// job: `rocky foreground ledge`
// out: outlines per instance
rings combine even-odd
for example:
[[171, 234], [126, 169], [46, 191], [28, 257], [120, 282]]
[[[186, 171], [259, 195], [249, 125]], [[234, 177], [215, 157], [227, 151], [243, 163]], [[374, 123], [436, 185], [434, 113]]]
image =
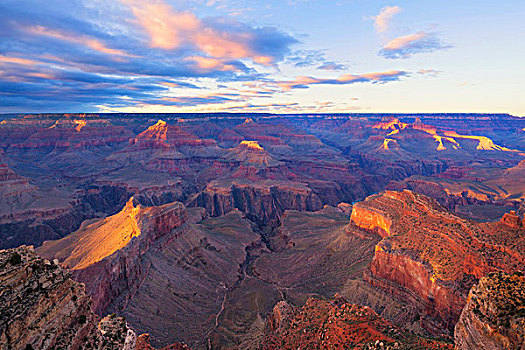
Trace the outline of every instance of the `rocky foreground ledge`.
[[[91, 298], [85, 294], [84, 284], [73, 281], [68, 270], [60, 267], [57, 260], [51, 261], [39, 257], [31, 247], [22, 246], [14, 249], [0, 250], [0, 348], [8, 350], [31, 349], [39, 350], [54, 349], [88, 350], [108, 349], [113, 350], [154, 349], [149, 344], [147, 335], [136, 336], [135, 332], [129, 328], [124, 318], [113, 315], [106, 316], [101, 321], [91, 310]], [[164, 349], [186, 349], [186, 345], [174, 344]]]

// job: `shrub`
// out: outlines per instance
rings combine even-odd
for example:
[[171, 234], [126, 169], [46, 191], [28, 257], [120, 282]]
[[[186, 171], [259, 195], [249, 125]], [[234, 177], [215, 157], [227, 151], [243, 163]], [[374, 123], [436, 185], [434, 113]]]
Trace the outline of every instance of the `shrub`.
[[82, 324], [86, 323], [87, 319], [87, 316], [85, 315], [80, 315], [78, 319], [78, 321], [81, 325]]
[[17, 265], [17, 264], [21, 263], [21, 255], [19, 253], [15, 252], [13, 252], [10, 257], [8, 261], [13, 265]]

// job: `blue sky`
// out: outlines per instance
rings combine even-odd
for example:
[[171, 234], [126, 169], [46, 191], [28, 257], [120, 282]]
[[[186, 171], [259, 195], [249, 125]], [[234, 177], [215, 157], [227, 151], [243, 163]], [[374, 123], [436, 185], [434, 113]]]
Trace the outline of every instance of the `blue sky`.
[[525, 2], [521, 0], [485, 1], [446, 1], [292, 0], [272, 1], [240, 0], [3, 0], [0, 5], [0, 113], [23, 112], [262, 112], [296, 113], [301, 112], [503, 112], [525, 116], [525, 93], [521, 83], [525, 80]]

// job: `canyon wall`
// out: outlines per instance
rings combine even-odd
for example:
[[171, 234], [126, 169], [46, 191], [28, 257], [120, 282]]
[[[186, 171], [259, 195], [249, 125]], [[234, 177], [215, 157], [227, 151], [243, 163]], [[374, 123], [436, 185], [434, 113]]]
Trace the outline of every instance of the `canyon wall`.
[[246, 214], [247, 217], [261, 226], [269, 226], [273, 227], [277, 226], [280, 221], [280, 217], [285, 210], [313, 211], [321, 209], [323, 205], [320, 199], [308, 188], [302, 184], [282, 183], [272, 181], [260, 183], [244, 183], [239, 181], [231, 184], [221, 185], [218, 183], [212, 183], [202, 192], [189, 202], [188, 207], [197, 206], [205, 208], [208, 214], [212, 216], [220, 216], [234, 209], [238, 209]]
[[477, 280], [488, 273], [500, 270], [511, 272], [520, 268], [525, 261], [522, 251], [525, 244], [522, 219], [512, 212], [505, 215], [499, 222], [489, 223], [479, 223], [461, 218], [449, 213], [435, 201], [425, 196], [408, 191], [387, 191], [369, 197], [364, 201], [353, 205], [350, 224], [347, 233], [363, 237], [372, 232], [381, 236], [382, 240], [376, 245], [374, 256], [369, 269], [365, 270], [364, 277], [369, 283], [393, 294], [401, 300], [409, 300], [411, 307], [418, 308], [422, 315], [420, 323], [422, 327], [432, 334], [448, 336], [452, 333], [455, 325], [467, 300], [467, 292]]
[[[154, 241], [180, 227], [186, 222], [187, 216], [186, 211], [182, 203], [176, 202], [157, 207], [143, 207], [139, 205], [135, 206], [132, 198], [126, 205], [122, 212], [84, 228], [58, 241], [47, 242], [39, 249], [39, 253], [48, 257], [58, 257], [63, 260], [66, 266], [72, 269], [74, 279], [84, 282], [86, 286], [86, 290], [93, 300], [93, 309], [99, 314], [106, 310], [110, 305], [125, 305], [139, 286], [146, 275], [149, 268], [149, 262], [142, 258]], [[123, 234], [124, 244], [113, 236]], [[78, 246], [76, 250], [72, 258], [72, 249]], [[79, 246], [78, 241], [85, 243]]]
[[481, 279], [477, 285], [472, 288], [469, 294], [468, 301], [455, 328], [455, 345], [457, 350], [481, 349], [492, 350], [506, 349], [513, 350], [523, 349], [525, 345], [525, 278], [521, 275], [509, 275], [501, 273], [493, 273]]

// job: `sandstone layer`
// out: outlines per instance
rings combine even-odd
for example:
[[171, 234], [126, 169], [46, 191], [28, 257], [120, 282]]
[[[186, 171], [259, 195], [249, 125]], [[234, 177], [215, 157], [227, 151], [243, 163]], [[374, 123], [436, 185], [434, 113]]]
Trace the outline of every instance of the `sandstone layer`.
[[85, 283], [88, 294], [93, 298], [93, 309], [99, 313], [106, 309], [115, 300], [121, 298], [125, 301], [130, 298], [143, 280], [149, 265], [143, 260], [143, 256], [156, 239], [171, 232], [186, 222], [186, 212], [182, 203], [176, 202], [157, 207], [143, 207], [139, 205], [135, 206], [131, 198], [121, 212], [115, 215], [84, 226], [78, 231], [60, 240], [47, 242], [37, 250], [43, 256], [61, 260], [63, 265], [73, 270], [74, 278]]

